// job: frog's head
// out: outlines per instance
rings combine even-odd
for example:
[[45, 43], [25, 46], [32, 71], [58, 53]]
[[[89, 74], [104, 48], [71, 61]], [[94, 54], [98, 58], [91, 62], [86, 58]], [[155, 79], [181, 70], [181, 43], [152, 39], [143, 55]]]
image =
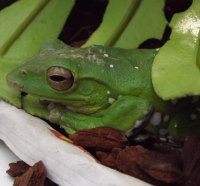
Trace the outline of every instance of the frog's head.
[[12, 87], [22, 92], [39, 97], [41, 101], [42, 100], [46, 100], [50, 102], [54, 102], [65, 105], [81, 113], [92, 113], [102, 109], [109, 105], [109, 98], [112, 96], [110, 87], [100, 80], [105, 78], [97, 73], [99, 73], [98, 66], [88, 62], [86, 55], [86, 50], [82, 49], [76, 49], [66, 46], [59, 49], [48, 47], [43, 50], [38, 56], [31, 60], [25, 63], [18, 67], [8, 74], [7, 79], [8, 84]]

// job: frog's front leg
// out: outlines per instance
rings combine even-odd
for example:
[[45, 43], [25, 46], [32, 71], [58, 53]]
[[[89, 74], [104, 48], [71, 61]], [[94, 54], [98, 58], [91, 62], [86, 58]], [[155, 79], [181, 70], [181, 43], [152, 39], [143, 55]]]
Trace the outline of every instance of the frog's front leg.
[[151, 105], [150, 105], [149, 101], [141, 98], [130, 96], [122, 96], [117, 100], [112, 103], [108, 108], [100, 112], [90, 115], [86, 115], [62, 109], [63, 108], [55, 108], [51, 110], [49, 117], [49, 119], [51, 122], [60, 124], [62, 128], [64, 128], [67, 132], [71, 132], [79, 130], [86, 128], [92, 128], [100, 126], [108, 126], [120, 129], [125, 131], [132, 127], [133, 127], [133, 125], [137, 120], [142, 118]]
[[47, 119], [48, 121], [49, 114], [48, 105], [43, 101], [41, 101], [39, 97], [28, 95], [26, 95], [26, 96], [22, 98], [21, 103], [22, 101], [22, 108], [27, 112], [32, 115], [40, 117], [44, 119]]

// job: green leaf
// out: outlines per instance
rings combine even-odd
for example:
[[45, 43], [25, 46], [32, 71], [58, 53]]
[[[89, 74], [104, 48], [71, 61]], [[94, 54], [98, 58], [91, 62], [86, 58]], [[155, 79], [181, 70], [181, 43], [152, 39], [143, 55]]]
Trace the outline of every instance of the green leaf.
[[155, 0], [131, 0], [126, 1], [116, 0], [110, 0], [103, 19], [102, 23], [99, 28], [95, 31], [89, 39], [82, 47], [88, 46], [92, 44], [96, 44], [108, 46], [112, 46], [126, 48], [136, 48], [143, 42], [148, 39], [152, 38], [161, 39], [166, 26], [167, 22], [165, 18], [163, 10], [165, 2], [164, 0], [155, 1]]
[[50, 0], [34, 0], [32, 1], [22, 0], [15, 3], [11, 6], [7, 8], [0, 12], [0, 26], [1, 24], [0, 31], [0, 55], [3, 55], [6, 51], [24, 30], [28, 25], [40, 11], [48, 2]]
[[200, 70], [198, 67], [200, 62], [199, 61], [200, 57], [199, 53], [200, 21], [200, 0], [194, 0], [192, 4], [189, 9], [184, 12], [178, 14], [174, 16], [170, 24], [172, 28], [172, 33], [170, 39], [160, 50], [154, 61], [152, 71], [152, 75], [153, 85], [156, 92], [159, 96], [166, 100], [171, 99], [183, 97], [190, 95], [200, 95]]
[[156, 0], [143, 0], [140, 4], [137, 10], [131, 20], [118, 39], [114, 45], [115, 47], [132, 48], [137, 48], [140, 44], [148, 39], [157, 39], [161, 40], [166, 26], [167, 24], [163, 10], [165, 2], [164, 0], [154, 1]]
[[[0, 43], [2, 43], [0, 51], [3, 51], [0, 60], [0, 67], [1, 71], [0, 78], [0, 85], [1, 89], [0, 94], [0, 98], [20, 108], [21, 104], [20, 93], [16, 91], [11, 90], [8, 86], [6, 80], [6, 75], [17, 66], [26, 60], [32, 57], [39, 52], [40, 48], [44, 45], [45, 42], [51, 39], [56, 39], [60, 33], [66, 19], [70, 12], [74, 2], [74, 0], [51, 0], [41, 9], [34, 14], [34, 18], [30, 19], [27, 19], [23, 16], [30, 16], [30, 12], [32, 9], [25, 10], [22, 8], [28, 8], [24, 5], [27, 5], [27, 0], [21, 0], [16, 3], [4, 10], [0, 13], [0, 20], [1, 25], [0, 32]], [[26, 23], [23, 27], [23, 31], [22, 32], [21, 24], [17, 24], [16, 29], [10, 28], [15, 24], [16, 20], [23, 23], [24, 19]], [[38, 3], [44, 2], [44, 0], [31, 0], [30, 2]], [[27, 14], [18, 13], [17, 15], [17, 11], [23, 11]], [[13, 10], [13, 6], [18, 9]], [[8, 34], [4, 34], [4, 32], [8, 32]], [[3, 49], [6, 48], [6, 50]]]
[[102, 23], [99, 27], [92, 35], [89, 39], [83, 46], [84, 47], [89, 46], [92, 44], [104, 45], [108, 46], [112, 46], [116, 41], [123, 30], [129, 22], [132, 17], [137, 9], [138, 5], [140, 4], [141, 0], [128, 0], [124, 1], [118, 0], [109, 0], [104, 17], [102, 21]]

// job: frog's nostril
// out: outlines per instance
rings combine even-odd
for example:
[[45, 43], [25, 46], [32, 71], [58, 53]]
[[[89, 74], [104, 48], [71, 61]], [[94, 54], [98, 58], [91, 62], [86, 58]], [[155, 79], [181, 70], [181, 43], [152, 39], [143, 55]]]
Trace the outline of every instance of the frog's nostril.
[[20, 72], [21, 75], [27, 75], [28, 74], [27, 70], [23, 69], [21, 69]]

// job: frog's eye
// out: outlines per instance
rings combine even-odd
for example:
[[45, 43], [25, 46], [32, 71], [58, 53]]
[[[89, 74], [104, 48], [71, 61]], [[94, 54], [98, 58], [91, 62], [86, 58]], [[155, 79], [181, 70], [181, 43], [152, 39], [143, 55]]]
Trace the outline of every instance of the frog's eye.
[[50, 67], [47, 72], [47, 79], [49, 84], [53, 89], [61, 91], [64, 90], [66, 90], [72, 87], [74, 80], [74, 78], [71, 71], [65, 68], [61, 67]]

